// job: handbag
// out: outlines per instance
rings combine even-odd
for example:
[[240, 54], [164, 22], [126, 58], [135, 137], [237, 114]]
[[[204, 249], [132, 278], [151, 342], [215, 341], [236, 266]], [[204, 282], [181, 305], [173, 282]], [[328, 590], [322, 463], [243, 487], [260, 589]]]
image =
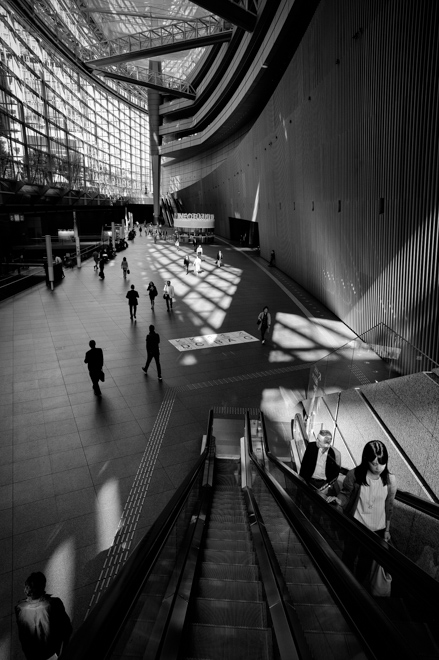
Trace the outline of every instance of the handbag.
[[369, 580], [370, 593], [374, 596], [379, 597], [391, 597], [391, 590], [392, 576], [380, 565], [373, 559]]
[[99, 379], [101, 382], [105, 382], [105, 373], [101, 370], [99, 377]]
[[128, 274], [130, 274], [130, 270], [128, 268], [127, 273]]
[[169, 297], [168, 294], [164, 293], [166, 294], [163, 294], [163, 298], [166, 299]]
[[260, 321], [262, 320], [258, 318], [257, 321], [257, 326], [259, 327], [262, 321]]

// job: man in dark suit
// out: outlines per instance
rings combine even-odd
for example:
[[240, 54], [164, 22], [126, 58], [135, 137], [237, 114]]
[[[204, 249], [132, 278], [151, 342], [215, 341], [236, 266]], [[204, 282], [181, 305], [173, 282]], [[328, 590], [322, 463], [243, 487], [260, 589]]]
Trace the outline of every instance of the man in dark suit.
[[96, 343], [93, 339], [89, 341], [90, 350], [86, 353], [84, 362], [88, 365], [89, 374], [93, 384], [94, 395], [101, 396], [101, 391], [99, 386], [99, 382], [101, 375], [104, 361], [102, 348], [96, 348]]
[[149, 328], [150, 332], [146, 337], [147, 360], [145, 366], [141, 368], [147, 376], [148, 368], [153, 358], [154, 359], [157, 367], [158, 380], [162, 381], [161, 373], [160, 356], [160, 350], [159, 346], [160, 342], [160, 338], [159, 334], [155, 332], [155, 328], [154, 325], [150, 325]]
[[300, 476], [309, 484], [322, 493], [338, 478], [340, 472], [341, 460], [340, 452], [332, 446], [332, 435], [330, 431], [325, 430], [321, 430], [317, 436], [316, 441], [308, 443], [302, 461], [300, 471]]

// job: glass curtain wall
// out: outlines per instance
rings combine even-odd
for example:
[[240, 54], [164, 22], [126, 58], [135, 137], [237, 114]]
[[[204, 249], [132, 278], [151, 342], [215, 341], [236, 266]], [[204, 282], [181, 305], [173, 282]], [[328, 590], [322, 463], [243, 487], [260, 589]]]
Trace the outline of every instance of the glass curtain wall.
[[[30, 32], [4, 1], [0, 1], [0, 178], [21, 181], [28, 184], [49, 185], [103, 195], [113, 200], [123, 198], [135, 203], [145, 203], [145, 188], [151, 190], [148, 116], [140, 107], [136, 97], [137, 108], [109, 93], [69, 65], [37, 35]], [[123, 89], [122, 94], [127, 98], [127, 92]]]

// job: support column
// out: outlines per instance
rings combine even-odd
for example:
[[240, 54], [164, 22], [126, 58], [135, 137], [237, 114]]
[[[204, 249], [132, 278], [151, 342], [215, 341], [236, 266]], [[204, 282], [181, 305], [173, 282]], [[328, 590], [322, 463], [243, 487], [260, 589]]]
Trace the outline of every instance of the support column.
[[113, 249], [115, 249], [116, 239], [115, 223], [113, 221], [111, 224], [112, 239]]
[[51, 238], [50, 234], [46, 235], [45, 234], [46, 249], [47, 261], [48, 277], [50, 284], [51, 291], [54, 289], [54, 277], [53, 260], [52, 249]]
[[76, 211], [73, 211], [73, 223], [74, 233], [76, 248], [76, 253], [77, 267], [81, 269], [80, 242], [77, 225], [76, 215]]
[[[159, 133], [160, 119], [159, 115], [160, 95], [158, 91], [152, 89], [148, 89], [148, 107], [150, 135], [150, 153], [152, 172], [153, 195], [154, 217], [153, 221], [155, 225], [160, 224], [160, 219], [161, 215], [160, 208], [160, 176], [161, 158], [159, 153], [160, 139]], [[157, 61], [149, 60], [149, 70], [154, 72], [161, 73], [161, 63]]]

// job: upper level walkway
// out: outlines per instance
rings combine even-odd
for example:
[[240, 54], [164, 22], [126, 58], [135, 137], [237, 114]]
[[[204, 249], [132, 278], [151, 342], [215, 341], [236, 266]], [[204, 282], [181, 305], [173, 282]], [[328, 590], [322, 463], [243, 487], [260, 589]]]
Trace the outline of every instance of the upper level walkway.
[[[304, 398], [311, 364], [354, 337], [352, 332], [332, 314], [282, 273], [225, 242], [204, 246], [203, 270], [198, 277], [182, 265], [185, 251], [193, 254], [190, 246], [182, 246], [178, 253], [172, 242], [154, 244], [151, 238], [139, 236], [105, 268], [105, 280], [100, 281], [90, 261], [70, 271], [53, 293], [42, 284], [0, 304], [1, 361], [0, 472], [0, 551], [2, 555], [0, 658], [22, 658], [13, 615], [14, 604], [23, 596], [23, 583], [28, 574], [39, 569], [47, 575], [47, 591], [62, 598], [76, 628], [113, 573], [122, 565], [132, 547], [153, 521], [197, 459], [210, 408], [231, 414], [249, 409], [262, 409], [277, 443], [290, 436], [290, 424], [297, 402]], [[104, 350], [106, 378], [100, 399], [94, 396], [84, 359], [91, 338]], [[180, 351], [169, 340], [242, 332], [259, 340], [242, 342], [225, 340], [206, 348]], [[146, 378], [141, 369], [145, 362], [145, 337], [152, 322], [160, 335], [163, 382], [157, 380], [154, 362]], [[265, 345], [260, 342], [256, 319], [265, 304], [270, 308], [273, 324]], [[125, 293], [133, 283], [141, 296], [136, 322], [131, 322]], [[168, 313], [162, 295], [164, 282], [171, 279], [176, 295], [173, 310]], [[150, 308], [146, 287], [154, 280], [159, 292], [154, 312]], [[131, 274], [124, 281], [121, 268], [122, 255], [127, 257]], [[214, 264], [218, 247], [224, 252], [225, 266], [220, 269]]]

